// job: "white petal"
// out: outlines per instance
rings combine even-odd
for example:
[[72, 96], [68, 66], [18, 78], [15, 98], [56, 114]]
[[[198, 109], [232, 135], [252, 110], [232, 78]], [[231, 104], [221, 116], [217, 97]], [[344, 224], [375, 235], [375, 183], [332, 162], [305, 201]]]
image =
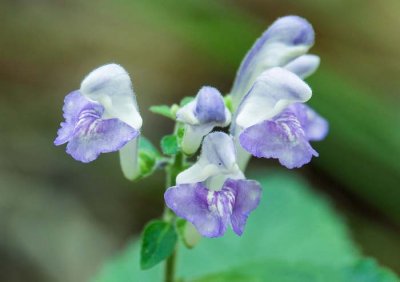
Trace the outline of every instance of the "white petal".
[[237, 154], [237, 162], [240, 170], [245, 171], [246, 168], [249, 161], [251, 157], [251, 153], [250, 155], [246, 150], [245, 151], [242, 147], [240, 143], [238, 138], [235, 138], [235, 147]]
[[312, 92], [309, 86], [295, 74], [282, 68], [272, 68], [260, 74], [253, 86], [243, 99], [237, 111], [237, 115], [235, 120], [237, 125], [242, 128], [246, 128], [268, 119], [270, 119], [281, 112], [285, 108], [291, 104], [299, 102], [306, 102], [311, 98]]
[[236, 162], [236, 156], [232, 138], [226, 134], [221, 132], [215, 132], [206, 136], [203, 142], [201, 154], [197, 162], [192, 166], [178, 175], [176, 180], [177, 184], [194, 183], [205, 181], [215, 176], [218, 181], [220, 176], [222, 174], [225, 178], [229, 176], [241, 177], [244, 175], [240, 172]]
[[195, 112], [196, 100], [193, 100], [181, 108], [177, 111], [176, 116], [177, 120], [186, 124], [195, 125], [199, 124], [199, 120], [197, 118], [194, 113]]
[[319, 66], [320, 62], [320, 60], [319, 56], [313, 55], [304, 55], [299, 57], [287, 64], [284, 68], [294, 73], [303, 79], [306, 78], [314, 73]]
[[182, 142], [182, 149], [185, 154], [190, 155], [196, 153], [199, 148], [201, 144], [202, 138], [212, 131], [214, 127], [225, 127], [229, 125], [231, 121], [231, 113], [226, 108], [225, 113], [226, 120], [225, 123], [215, 123], [215, 122], [203, 124], [194, 125], [188, 124], [185, 125], [185, 130]]
[[140, 173], [140, 169], [138, 163], [138, 148], [139, 140], [140, 136], [139, 136], [128, 143], [119, 151], [121, 168], [124, 175], [127, 179], [132, 180], [136, 179], [139, 175]]
[[92, 100], [101, 103], [105, 109], [104, 118], [117, 118], [123, 121], [139, 131], [142, 125], [142, 119], [138, 111], [135, 94], [134, 94], [130, 78], [126, 70], [119, 65], [115, 64], [109, 64], [100, 67], [91, 72], [82, 82], [80, 90], [83, 95]]
[[189, 124], [185, 124], [185, 130], [182, 142], [182, 149], [185, 154], [190, 155], [195, 153], [198, 149], [204, 136], [211, 132], [215, 125], [214, 124], [210, 124], [198, 125], [193, 126]]

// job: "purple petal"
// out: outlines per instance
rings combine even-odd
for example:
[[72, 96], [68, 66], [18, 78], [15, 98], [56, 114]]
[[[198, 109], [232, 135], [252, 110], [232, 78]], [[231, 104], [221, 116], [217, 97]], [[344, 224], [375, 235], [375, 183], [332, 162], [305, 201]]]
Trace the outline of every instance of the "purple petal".
[[93, 119], [81, 122], [83, 126], [76, 128], [74, 137], [69, 142], [67, 146], [67, 153], [77, 160], [86, 163], [95, 160], [101, 153], [105, 153], [117, 151], [123, 147], [129, 141], [138, 136], [139, 132], [132, 127], [116, 118], [103, 120], [94, 117]]
[[239, 137], [239, 141], [243, 148], [256, 157], [273, 158], [279, 159], [280, 163], [290, 169], [292, 168], [299, 167], [309, 162], [313, 156], [318, 156], [318, 154], [311, 146], [295, 114], [286, 110], [277, 117], [269, 121], [265, 121], [247, 128], [243, 131]]
[[227, 206], [227, 198], [219, 192], [210, 191], [201, 183], [194, 184], [183, 184], [170, 188], [166, 191], [164, 196], [167, 206], [179, 216], [191, 222], [202, 235], [206, 237], [217, 237], [222, 236], [225, 232], [229, 223], [229, 207], [231, 210], [231, 205]]
[[301, 103], [297, 103], [288, 107], [288, 109], [294, 113], [297, 117], [305, 133], [307, 139], [311, 141], [319, 141], [323, 140], [326, 136], [329, 130], [329, 125], [327, 121], [313, 110], [313, 109], [306, 105]]
[[223, 98], [219, 91], [215, 88], [207, 86], [200, 89], [195, 99], [178, 110], [176, 114], [177, 120], [185, 124], [185, 131], [182, 142], [182, 151], [189, 155], [194, 154], [199, 148], [202, 140], [204, 136], [211, 132], [213, 128], [218, 126], [223, 127], [227, 126], [231, 120], [231, 115], [229, 111], [225, 106]]
[[197, 100], [195, 110], [195, 114], [198, 119], [202, 124], [212, 122], [224, 123], [226, 119], [225, 110], [225, 106], [222, 95], [216, 88], [206, 86], [201, 88], [197, 95], [196, 100]]
[[238, 180], [228, 179], [224, 184], [223, 190], [228, 189], [232, 189], [235, 193], [235, 200], [231, 217], [231, 221], [232, 227], [235, 233], [240, 236], [243, 233], [246, 222], [249, 215], [254, 209], [256, 209], [260, 201], [262, 191], [260, 185], [257, 181], [249, 180]]

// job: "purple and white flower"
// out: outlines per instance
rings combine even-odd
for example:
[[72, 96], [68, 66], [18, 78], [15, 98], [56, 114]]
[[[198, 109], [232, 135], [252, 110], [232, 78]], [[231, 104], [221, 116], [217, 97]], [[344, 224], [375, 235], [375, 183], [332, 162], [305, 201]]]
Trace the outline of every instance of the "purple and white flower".
[[305, 55], [314, 43], [314, 31], [310, 23], [306, 20], [297, 16], [286, 16], [275, 21], [262, 35], [254, 44], [243, 60], [238, 71], [231, 93], [233, 109], [236, 109], [244, 95], [248, 92], [260, 74], [272, 67], [283, 67], [295, 73], [300, 77], [304, 78], [310, 75], [316, 70], [319, 65], [319, 57], [314, 55]]
[[239, 153], [238, 161], [241, 167], [245, 166], [249, 158], [249, 153], [257, 157], [272, 158], [279, 159], [280, 163], [289, 168], [300, 167], [310, 161], [313, 156], [319, 155], [311, 146], [308, 141], [317, 141], [322, 139], [326, 136], [328, 129], [328, 123], [314, 111], [303, 103], [311, 98], [312, 92], [308, 85], [294, 73], [282, 68], [271, 68], [260, 75], [250, 90], [245, 96], [237, 109], [231, 129], [235, 137], [236, 147]]
[[61, 123], [61, 127], [58, 131], [58, 135], [54, 142], [57, 146], [68, 142], [66, 151], [75, 159], [85, 163], [93, 161], [102, 153], [120, 151], [121, 164], [124, 175], [129, 179], [133, 179], [138, 175], [137, 155], [138, 137], [142, 123], [129, 75], [122, 67], [116, 64], [108, 64], [94, 70], [82, 81], [80, 89], [72, 92], [65, 97], [63, 109], [63, 114], [65, 121]]
[[228, 126], [231, 120], [231, 115], [229, 111], [226, 107], [221, 93], [215, 88], [207, 86], [203, 86], [199, 91], [194, 100], [178, 110], [177, 115], [176, 113], [177, 120], [185, 124], [185, 130], [182, 142], [182, 148], [183, 152], [189, 155], [195, 153], [198, 149], [204, 136], [211, 132], [214, 127], [224, 127]]
[[200, 234], [206, 237], [218, 237], [223, 235], [230, 225], [236, 234], [242, 235], [249, 214], [258, 206], [261, 195], [261, 188], [258, 182], [251, 180], [246, 180], [243, 174], [237, 165], [234, 145], [231, 137], [224, 133], [220, 132], [215, 132], [206, 136], [203, 141], [201, 154], [197, 162], [192, 166], [178, 175], [176, 180], [177, 185], [168, 189], [164, 195], [167, 206], [171, 209], [179, 216], [187, 220], [193, 224]]

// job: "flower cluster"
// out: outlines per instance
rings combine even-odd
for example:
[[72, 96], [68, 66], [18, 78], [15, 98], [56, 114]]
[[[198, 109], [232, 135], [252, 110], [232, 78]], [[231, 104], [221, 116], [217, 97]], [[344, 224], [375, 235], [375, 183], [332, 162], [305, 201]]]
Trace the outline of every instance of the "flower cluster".
[[[218, 237], [223, 235], [230, 226], [237, 235], [242, 235], [249, 214], [258, 206], [261, 195], [261, 187], [256, 181], [246, 179], [243, 173], [250, 156], [278, 159], [281, 164], [288, 168], [298, 168], [311, 161], [312, 157], [318, 155], [309, 142], [322, 140], [328, 132], [328, 123], [305, 103], [312, 97], [312, 91], [304, 80], [319, 67], [319, 56], [307, 54], [314, 42], [314, 30], [306, 20], [296, 16], [287, 16], [277, 20], [267, 29], [248, 52], [240, 66], [230, 94], [224, 98], [216, 88], [206, 86], [201, 88], [193, 100], [173, 111], [174, 117], [183, 130], [183, 135], [177, 138], [180, 152], [190, 159], [201, 148], [199, 158], [185, 170], [181, 171], [176, 178], [176, 184], [165, 192], [165, 204], [179, 216], [192, 223], [200, 234], [206, 237]], [[141, 175], [138, 166], [138, 139], [142, 123], [129, 75], [120, 65], [110, 64], [94, 70], [83, 80], [80, 89], [67, 95], [63, 109], [65, 122], [61, 123], [55, 145], [67, 143], [67, 153], [77, 160], [84, 162], [94, 161], [101, 153], [120, 151], [122, 170], [127, 178], [134, 179]], [[229, 127], [229, 134], [214, 129]]]
[[[197, 163], [177, 176], [177, 186], [169, 188], [165, 194], [166, 203], [176, 214], [192, 223], [203, 236], [216, 237], [224, 234], [228, 226], [232, 226], [235, 233], [241, 235], [249, 213], [257, 207], [261, 194], [261, 188], [257, 182], [245, 179], [242, 173], [251, 155], [258, 157], [278, 159], [280, 163], [288, 168], [300, 167], [310, 161], [313, 156], [319, 156], [308, 142], [322, 140], [328, 132], [328, 123], [313, 110], [305, 104], [312, 96], [311, 88], [302, 80], [314, 72], [319, 64], [319, 56], [306, 54], [314, 42], [314, 32], [311, 25], [304, 19], [294, 16], [289, 16], [277, 20], [256, 42], [244, 59], [240, 67], [230, 95], [232, 100], [233, 114], [230, 130], [231, 136], [221, 133], [211, 133], [204, 138], [201, 153]], [[185, 138], [191, 140], [191, 144], [195, 144], [188, 153], [193, 153], [203, 137], [216, 125], [223, 126], [229, 123], [227, 111], [223, 106], [217, 90], [213, 90], [213, 95], [209, 94], [208, 102], [214, 100], [213, 107], [196, 107], [201, 94], [203, 100], [206, 93], [202, 88], [193, 104], [182, 109], [186, 117], [207, 116], [208, 119], [181, 118], [179, 111], [177, 115], [178, 120], [185, 123], [185, 128], [191, 128], [195, 123], [198, 130], [185, 130]]]

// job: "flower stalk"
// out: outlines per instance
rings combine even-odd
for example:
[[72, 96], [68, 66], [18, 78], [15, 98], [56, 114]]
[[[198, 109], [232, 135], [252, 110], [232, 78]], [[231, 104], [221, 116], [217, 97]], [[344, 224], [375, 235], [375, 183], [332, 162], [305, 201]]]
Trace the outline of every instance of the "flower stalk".
[[[176, 185], [176, 177], [180, 172], [184, 170], [185, 157], [182, 152], [178, 152], [174, 157], [172, 163], [166, 167], [166, 188]], [[175, 244], [173, 253], [165, 260], [165, 265], [164, 282], [171, 282], [175, 281], [176, 266], [177, 252], [178, 248], [178, 244]], [[163, 219], [171, 224], [175, 224], [176, 217], [175, 213], [171, 210], [165, 204], [164, 210]]]

